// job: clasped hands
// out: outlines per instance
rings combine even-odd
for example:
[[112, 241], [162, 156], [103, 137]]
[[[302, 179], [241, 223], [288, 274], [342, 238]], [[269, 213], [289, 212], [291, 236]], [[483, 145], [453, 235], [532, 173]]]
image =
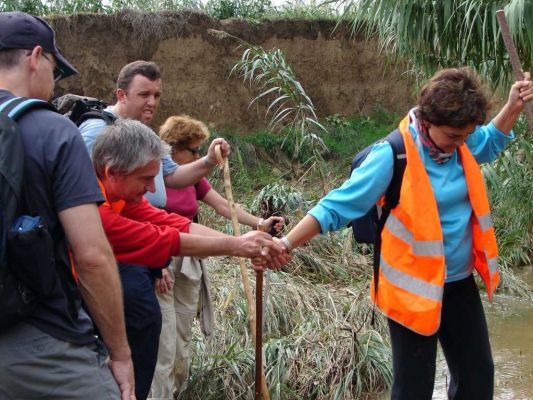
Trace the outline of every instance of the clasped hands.
[[255, 245], [249, 257], [251, 260], [253, 269], [257, 271], [263, 270], [268, 268], [273, 269], [278, 269], [290, 262], [292, 257], [287, 251], [279, 239], [271, 237], [270, 235], [264, 232], [252, 231], [242, 236], [243, 239], [247, 237], [255, 239]]

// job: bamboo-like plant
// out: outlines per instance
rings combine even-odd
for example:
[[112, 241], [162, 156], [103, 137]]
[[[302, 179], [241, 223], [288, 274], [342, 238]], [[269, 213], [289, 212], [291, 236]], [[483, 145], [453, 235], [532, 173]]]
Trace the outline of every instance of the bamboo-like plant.
[[500, 249], [500, 263], [506, 267], [530, 266], [533, 262], [533, 162], [533, 144], [524, 119], [522, 116], [516, 126], [516, 132], [519, 136], [496, 162], [491, 165], [484, 165], [483, 170], [486, 180], [489, 194], [493, 207], [493, 217]]
[[284, 131], [295, 135], [295, 152], [297, 156], [303, 145], [309, 144], [317, 153], [327, 149], [320, 136], [320, 132], [325, 132], [326, 128], [319, 122], [313, 103], [298, 80], [293, 70], [280, 49], [273, 49], [267, 52], [259, 46], [254, 46], [237, 38], [244, 50], [241, 60], [237, 62], [231, 70], [231, 74], [237, 75], [252, 87], [257, 89], [261, 92], [251, 101], [250, 106], [261, 101], [266, 101], [268, 105], [265, 115], [270, 116], [269, 129], [273, 131]]
[[409, 59], [414, 65], [415, 69], [431, 76], [439, 68], [468, 65], [479, 71], [490, 81], [494, 88], [507, 85], [512, 81], [511, 68], [495, 16], [496, 10], [504, 8], [509, 25], [524, 66], [533, 66], [533, 0], [451, 0], [447, 1], [419, 0], [398, 1], [394, 0], [339, 0], [335, 2], [344, 6], [343, 18], [350, 20], [354, 34], [363, 33], [367, 36], [378, 36], [383, 47], [403, 59]]
[[251, 207], [253, 213], [259, 215], [267, 216], [272, 215], [273, 212], [283, 213], [285, 215], [292, 215], [298, 211], [300, 213], [308, 211], [310, 207], [310, 202], [305, 200], [302, 193], [290, 186], [276, 183], [265, 186], [255, 198]]

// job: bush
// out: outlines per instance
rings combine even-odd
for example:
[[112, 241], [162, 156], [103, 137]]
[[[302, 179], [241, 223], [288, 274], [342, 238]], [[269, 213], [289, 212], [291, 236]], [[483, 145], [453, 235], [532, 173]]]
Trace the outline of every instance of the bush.
[[499, 246], [500, 258], [500, 264], [508, 269], [531, 265], [533, 260], [533, 141], [524, 117], [522, 116], [514, 127], [517, 138], [499, 158], [491, 165], [483, 165], [483, 171], [487, 184], [488, 192], [492, 205], [492, 214]]

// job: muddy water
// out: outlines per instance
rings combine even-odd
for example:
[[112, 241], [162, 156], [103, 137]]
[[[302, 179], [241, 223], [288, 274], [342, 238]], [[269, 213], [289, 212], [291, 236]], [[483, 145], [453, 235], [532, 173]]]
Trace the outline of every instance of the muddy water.
[[[485, 310], [489, 329], [495, 368], [495, 400], [533, 400], [533, 303], [529, 301], [519, 301], [499, 295], [497, 295], [493, 303], [484, 302]], [[449, 375], [444, 358], [439, 349], [439, 355], [433, 400], [447, 400], [447, 384], [449, 380]], [[382, 400], [391, 398], [389, 393], [382, 393], [375, 400]], [[526, 279], [532, 288], [533, 285], [533, 273], [529, 273]]]

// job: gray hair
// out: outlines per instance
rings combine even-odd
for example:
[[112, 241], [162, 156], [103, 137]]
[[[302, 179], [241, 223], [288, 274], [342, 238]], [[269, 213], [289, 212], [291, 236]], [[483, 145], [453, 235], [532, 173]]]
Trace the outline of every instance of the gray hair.
[[158, 160], [162, 157], [168, 155], [171, 147], [159, 139], [159, 138], [150, 128], [138, 121], [126, 119], [118, 119], [111, 125], [105, 128], [102, 132], [96, 139], [94, 143], [92, 157], [95, 170], [98, 176], [102, 178], [105, 167], [110, 167], [115, 173], [125, 175], [129, 174], [138, 168], [142, 167], [154, 160]]

